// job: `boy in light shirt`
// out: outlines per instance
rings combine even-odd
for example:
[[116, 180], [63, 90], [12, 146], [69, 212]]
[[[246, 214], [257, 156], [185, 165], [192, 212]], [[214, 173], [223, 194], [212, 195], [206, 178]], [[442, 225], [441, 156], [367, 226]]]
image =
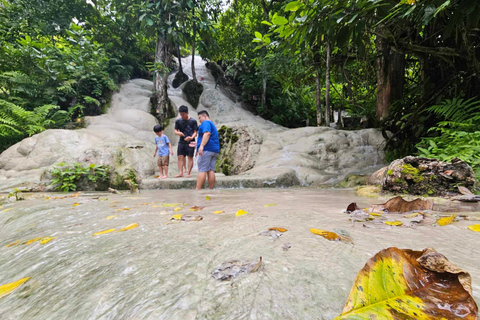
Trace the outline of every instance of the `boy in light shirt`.
[[159, 168], [160, 174], [159, 179], [164, 179], [168, 177], [169, 154], [173, 156], [173, 152], [172, 145], [169, 140], [167, 136], [163, 134], [163, 127], [159, 125], [155, 125], [153, 130], [157, 136], [155, 139], [156, 148], [154, 153], [154, 157], [158, 155], [157, 164]]

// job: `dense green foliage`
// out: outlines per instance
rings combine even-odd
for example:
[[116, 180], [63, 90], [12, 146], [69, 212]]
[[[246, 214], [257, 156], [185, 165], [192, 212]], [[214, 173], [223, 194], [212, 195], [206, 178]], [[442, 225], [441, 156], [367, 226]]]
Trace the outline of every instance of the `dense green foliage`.
[[61, 190], [65, 192], [77, 190], [80, 183], [86, 183], [83, 180], [89, 181], [96, 185], [97, 183], [102, 184], [102, 183], [108, 186], [109, 178], [109, 167], [103, 165], [74, 163], [74, 164], [59, 163], [51, 172], [52, 178], [51, 183], [55, 188], [57, 190]]
[[[134, 75], [140, 76], [146, 74], [144, 57], [152, 53], [152, 48], [144, 36], [140, 34], [128, 20], [128, 13], [120, 15], [118, 10], [125, 6], [124, 2], [96, 1], [98, 7], [94, 7], [82, 0], [52, 1], [28, 0], [18, 1], [0, 1], [0, 110], [1, 114], [0, 133], [0, 151], [25, 137], [49, 128], [62, 127], [68, 122], [84, 115], [97, 115], [108, 102], [110, 93], [118, 88], [118, 84]], [[99, 5], [109, 5], [108, 9]]]

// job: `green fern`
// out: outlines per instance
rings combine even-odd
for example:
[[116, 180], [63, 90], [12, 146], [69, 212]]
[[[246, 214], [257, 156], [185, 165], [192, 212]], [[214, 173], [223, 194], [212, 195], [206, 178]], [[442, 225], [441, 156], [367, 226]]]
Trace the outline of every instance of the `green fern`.
[[480, 122], [480, 101], [473, 98], [467, 100], [456, 98], [448, 99], [437, 105], [432, 106], [426, 110], [444, 118], [448, 121], [459, 123], [464, 122], [473, 123]]

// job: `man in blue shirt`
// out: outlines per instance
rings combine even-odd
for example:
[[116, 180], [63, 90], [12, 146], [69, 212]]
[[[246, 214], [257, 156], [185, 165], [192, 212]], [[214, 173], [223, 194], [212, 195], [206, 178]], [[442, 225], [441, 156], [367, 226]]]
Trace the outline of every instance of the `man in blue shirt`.
[[199, 172], [197, 178], [197, 182], [196, 189], [202, 189], [204, 182], [208, 178], [209, 189], [213, 189], [215, 184], [215, 166], [220, 150], [219, 136], [216, 127], [210, 119], [207, 111], [203, 110], [198, 113], [198, 117], [201, 124], [198, 129], [197, 151], [198, 155], [197, 163]]

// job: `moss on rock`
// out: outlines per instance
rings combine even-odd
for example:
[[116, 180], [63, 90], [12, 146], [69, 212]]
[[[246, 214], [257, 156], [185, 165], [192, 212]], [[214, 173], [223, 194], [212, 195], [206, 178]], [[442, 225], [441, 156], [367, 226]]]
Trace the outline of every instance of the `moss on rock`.
[[186, 100], [192, 105], [192, 107], [196, 109], [198, 106], [199, 101], [200, 97], [203, 92], [204, 88], [202, 84], [194, 80], [191, 80], [187, 82], [183, 88], [183, 92], [186, 96]]

